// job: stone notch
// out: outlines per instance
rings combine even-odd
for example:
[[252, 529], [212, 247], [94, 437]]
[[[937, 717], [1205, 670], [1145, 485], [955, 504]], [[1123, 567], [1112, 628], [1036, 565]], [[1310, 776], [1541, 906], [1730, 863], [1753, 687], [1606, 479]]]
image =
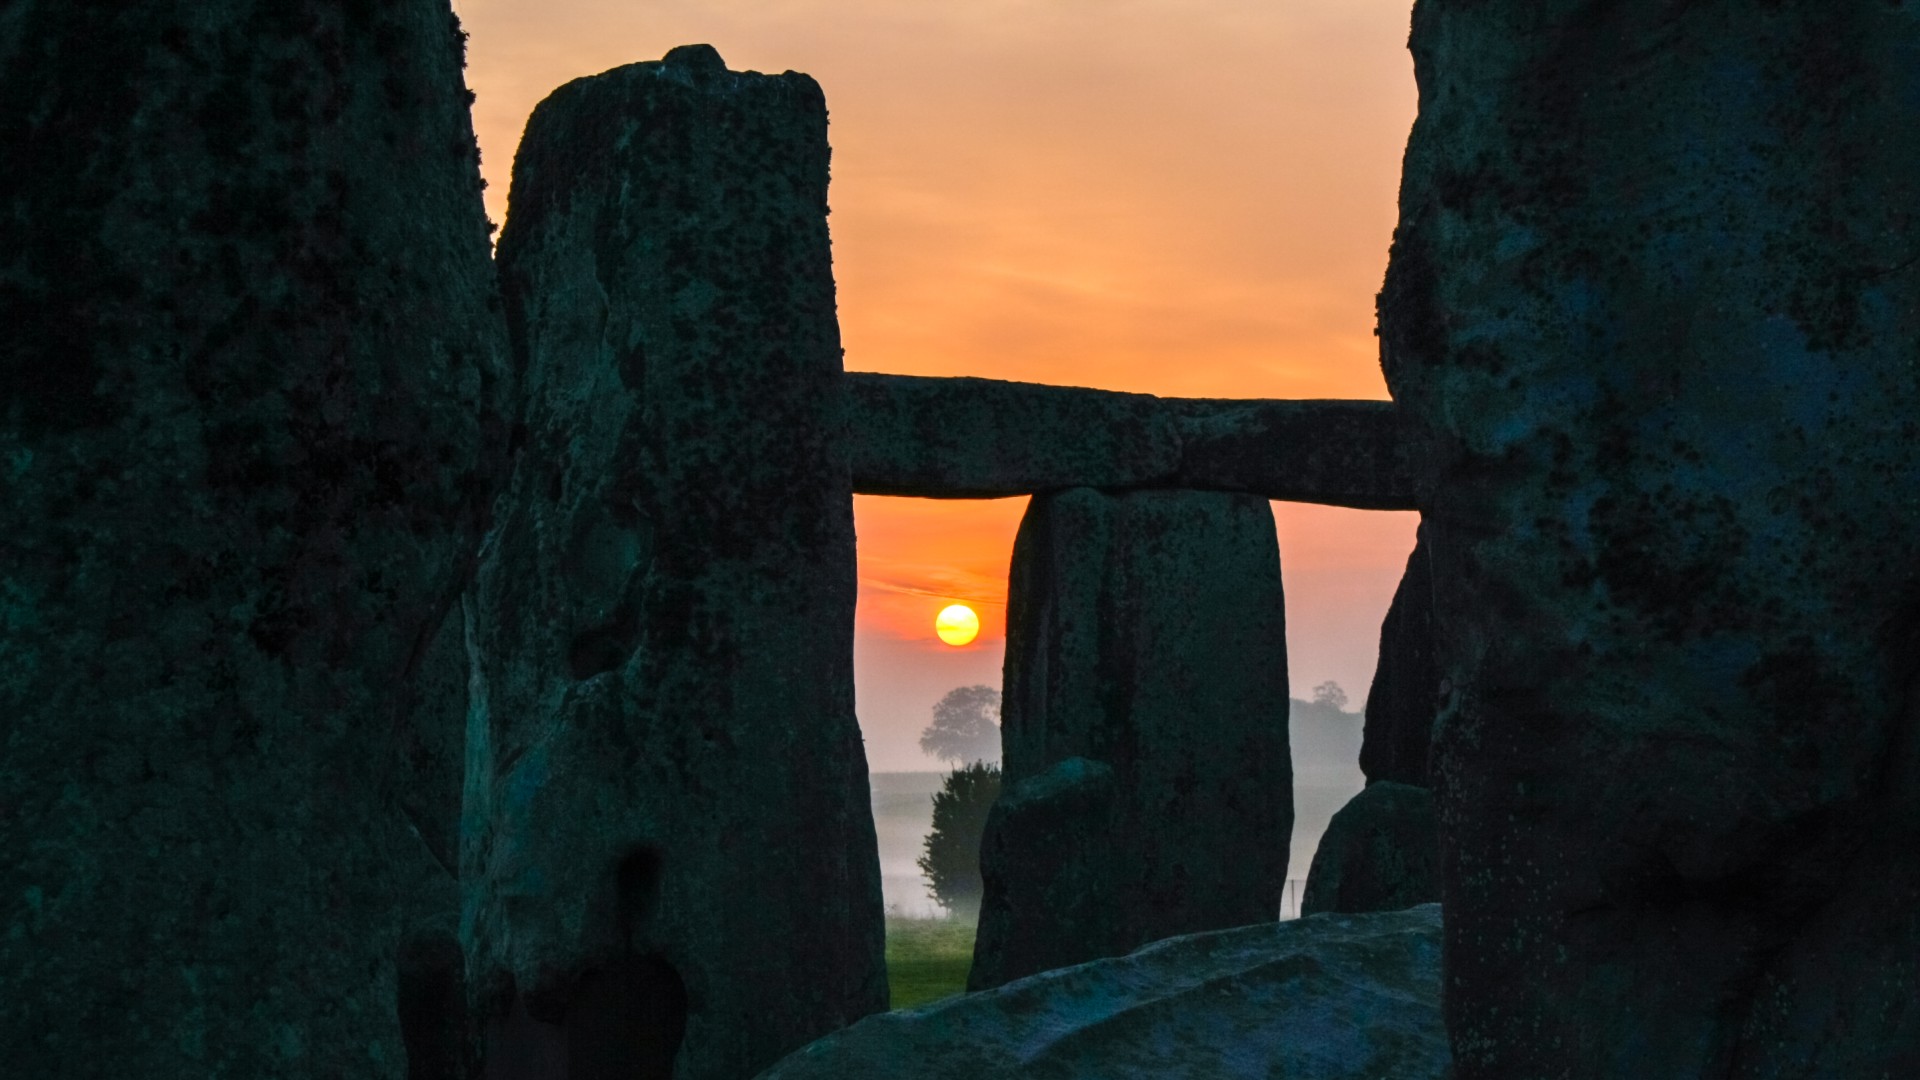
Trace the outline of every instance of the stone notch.
[[1429, 764], [1442, 836], [1448, 1022], [1460, 1080], [1524, 1077], [1871, 1077], [1915, 1075], [1920, 1050], [1920, 504], [1920, 141], [1912, 137], [1920, 86], [1920, 9], [1910, 3], [1727, 5], [1625, 0], [1421, 0], [1410, 39], [1421, 103], [1406, 150], [1398, 226], [1379, 306], [1383, 365], [1395, 399], [1431, 448], [1423, 513], [1432, 564], [1441, 697]]
[[983, 898], [969, 987], [978, 990], [1049, 968], [1120, 954], [1162, 937], [1274, 919], [1283, 885], [1293, 814], [1283, 596], [1272, 515], [1266, 500], [1247, 495], [1183, 491], [1108, 493], [1079, 488], [1034, 497], [1019, 531], [1012, 560], [1003, 705], [1004, 781], [982, 843]]
[[469, 967], [484, 988], [489, 1075], [500, 1080], [628, 1075], [740, 1080], [809, 1041], [886, 1006], [881, 890], [864, 755], [853, 707], [854, 542], [837, 323], [826, 219], [829, 156], [824, 96], [809, 76], [728, 72], [710, 47], [694, 47], [564, 85], [535, 110], [520, 148], [498, 260], [526, 390], [525, 443], [472, 599], [475, 686], [464, 859]]
[[452, 1077], [469, 1075], [453, 861], [466, 704], [463, 664], [457, 604], [505, 464], [510, 373], [462, 73], [462, 35], [443, 0], [367, 3], [240, 0], [114, 5], [14, 0], [0, 25], [0, 605], [0, 1071], [9, 1076], [218, 1080], [246, 1077]]
[[1186, 399], [994, 380], [849, 373], [854, 488], [863, 494], [950, 498], [989, 498], [1086, 487], [1110, 489], [1153, 487], [1241, 492], [1274, 499], [1384, 510], [1415, 509], [1412, 473], [1392, 402], [1344, 400], [1283, 401]]

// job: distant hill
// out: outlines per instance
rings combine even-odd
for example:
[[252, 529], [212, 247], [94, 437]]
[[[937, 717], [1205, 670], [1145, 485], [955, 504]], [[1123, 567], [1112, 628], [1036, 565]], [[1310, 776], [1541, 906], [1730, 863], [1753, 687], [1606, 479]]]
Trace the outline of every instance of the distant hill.
[[1290, 739], [1294, 771], [1357, 771], [1365, 718], [1358, 712], [1344, 712], [1330, 705], [1296, 699], [1290, 701]]

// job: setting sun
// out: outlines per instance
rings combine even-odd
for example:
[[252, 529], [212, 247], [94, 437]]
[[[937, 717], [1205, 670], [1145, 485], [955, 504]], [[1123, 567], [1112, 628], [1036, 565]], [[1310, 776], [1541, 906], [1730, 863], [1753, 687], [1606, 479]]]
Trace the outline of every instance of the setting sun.
[[963, 646], [973, 641], [979, 633], [980, 622], [976, 613], [966, 605], [956, 604], [944, 608], [936, 617], [935, 630], [941, 640], [951, 646]]

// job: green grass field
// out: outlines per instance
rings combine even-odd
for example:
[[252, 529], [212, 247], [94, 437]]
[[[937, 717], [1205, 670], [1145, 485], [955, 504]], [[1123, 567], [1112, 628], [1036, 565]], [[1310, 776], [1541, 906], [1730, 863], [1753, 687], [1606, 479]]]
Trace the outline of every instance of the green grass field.
[[886, 962], [890, 986], [892, 1009], [910, 1008], [964, 991], [975, 938], [975, 922], [971, 919], [924, 919], [889, 917], [886, 923]]

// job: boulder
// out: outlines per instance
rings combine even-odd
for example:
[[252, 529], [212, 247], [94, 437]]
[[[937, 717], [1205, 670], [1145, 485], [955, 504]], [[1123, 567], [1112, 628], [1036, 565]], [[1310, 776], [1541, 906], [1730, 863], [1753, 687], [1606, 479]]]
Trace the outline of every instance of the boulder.
[[730, 72], [710, 46], [693, 46], [563, 86], [534, 111], [518, 155], [499, 264], [527, 399], [522, 450], [472, 597], [474, 688], [463, 859], [467, 956], [488, 1024], [487, 1056], [493, 1077], [599, 1077], [620, 1060], [648, 1075], [738, 1080], [810, 1040], [886, 1006], [880, 878], [863, 749], [853, 710], [854, 541], [838, 335], [827, 227], [828, 153], [824, 97], [807, 75]]
[[1417, 541], [1382, 625], [1376, 670], [1365, 708], [1365, 729], [1358, 763], [1370, 782], [1384, 781], [1427, 787], [1431, 731], [1440, 695], [1440, 678], [1435, 658], [1432, 563], [1423, 538]]
[[1421, 102], [1405, 158], [1398, 229], [1379, 309], [1384, 368], [1394, 397], [1429, 448], [1424, 504], [1442, 685], [1430, 766], [1441, 828], [1448, 945], [1448, 1019], [1461, 1077], [1900, 1077], [1920, 1069], [1920, 767], [1914, 657], [1920, 654], [1920, 281], [1913, 224], [1920, 209], [1920, 143], [1909, 137], [1920, 86], [1920, 12], [1911, 2], [1759, 5], [1420, 0], [1410, 38]]
[[1270, 1080], [1440, 1080], [1448, 1076], [1449, 1050], [1441, 1013], [1441, 919], [1438, 904], [1387, 914], [1327, 915], [1189, 935], [1160, 941], [1127, 955], [1037, 974], [985, 992], [965, 994], [913, 1009], [871, 1017], [806, 1047], [762, 1074], [760, 1080], [1020, 1080]]
[[0, 18], [0, 393], [0, 670], [0, 1056], [9, 1075], [72, 1078], [411, 1077], [460, 1075], [468, 1066], [453, 854], [466, 679], [439, 677], [464, 663], [457, 604], [505, 460], [510, 375], [462, 70], [462, 35], [443, 0], [289, 4], [251, 0], [115, 5], [18, 0]]
[[1262, 498], [1218, 493], [1143, 491], [1120, 494], [1075, 489], [1034, 498], [1016, 540], [1011, 573], [1002, 726], [1004, 773], [1002, 803], [989, 819], [982, 855], [984, 895], [969, 986], [979, 990], [1053, 966], [1121, 954], [1158, 938], [1276, 918], [1292, 820], [1283, 603], [1279, 559], [1270, 509]]
[[1000, 497], [1081, 487], [1110, 488], [1151, 487], [1242, 492], [1277, 499], [1376, 509], [1413, 509], [1412, 468], [1391, 402], [1347, 400], [1276, 401], [1188, 399], [973, 378], [936, 378], [857, 373], [848, 375], [854, 490], [864, 494], [949, 498]]
[[1438, 834], [1431, 793], [1427, 788], [1380, 780], [1367, 785], [1333, 816], [1314, 854], [1301, 904], [1301, 914], [1391, 911], [1439, 901]]

